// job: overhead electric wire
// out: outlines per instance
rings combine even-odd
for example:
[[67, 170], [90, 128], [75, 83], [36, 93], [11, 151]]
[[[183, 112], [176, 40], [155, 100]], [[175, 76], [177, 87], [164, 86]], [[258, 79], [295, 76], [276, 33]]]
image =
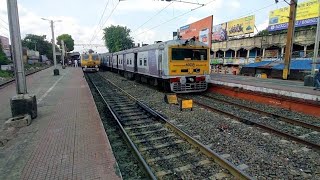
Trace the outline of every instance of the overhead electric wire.
[[9, 25], [7, 22], [0, 18], [1, 21], [8, 25]]
[[108, 6], [110, 0], [108, 0], [105, 6], [102, 14], [96, 28], [94, 32], [90, 41], [90, 44], [94, 36], [95, 35], [98, 28], [101, 23], [102, 20], [104, 16], [106, 10]]
[[173, 4], [174, 1], [171, 1], [168, 5], [163, 8], [154, 15], [141, 25], [132, 32], [134, 32], [139, 29], [144, 25], [154, 18], [156, 16], [161, 13], [161, 12], [167, 8], [172, 4]]
[[4, 25], [3, 27], [0, 23], [0, 27], [2, 27], [2, 28], [7, 30], [8, 31], [10, 30], [6, 27]]
[[98, 33], [102, 30], [102, 28], [106, 23], [113, 13], [118, 5], [120, 1], [118, 1], [118, 2], [114, 8], [113, 8], [111, 12], [107, 18], [104, 22], [103, 24], [98, 31], [94, 36], [94, 38], [90, 41], [90, 45], [92, 41], [96, 38]]
[[[169, 20], [155, 26], [147, 30], [133, 36], [138, 36], [149, 31], [158, 27], [171, 21], [191, 12], [194, 10], [198, 9], [207, 5], [211, 3], [216, 0], [212, 0], [214, 1], [211, 1], [203, 5], [189, 11], [179, 15], [171, 19], [169, 19]], [[240, 16], [237, 16], [240, 18], [254, 13], [262, 10], [272, 6], [276, 5], [276, 3], [272, 3], [272, 4], [266, 6], [259, 9], [254, 10], [248, 13], [246, 13]], [[284, 1], [285, 0], [281, 1], [284, 2]]]
[[216, 0], [213, 0], [196, 8], [192, 9], [191, 10], [177, 16], [173, 18], [169, 19], [169, 20], [155, 26], [154, 26], [151, 28], [138, 34], [137, 34], [133, 36], [138, 36], [149, 31], [158, 27], [171, 21], [187, 14], [202, 7], [204, 7], [209, 4], [213, 2], [214, 1]]

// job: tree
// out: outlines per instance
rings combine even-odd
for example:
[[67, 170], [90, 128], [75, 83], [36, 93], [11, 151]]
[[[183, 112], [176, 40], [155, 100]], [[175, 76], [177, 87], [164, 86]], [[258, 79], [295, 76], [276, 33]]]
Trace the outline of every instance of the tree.
[[71, 35], [67, 34], [61, 34], [63, 35], [59, 35], [57, 38], [57, 43], [61, 48], [61, 40], [63, 40], [66, 46], [66, 51], [69, 52], [74, 50], [74, 41]]
[[110, 53], [115, 52], [131, 48], [133, 47], [133, 41], [130, 35], [131, 30], [126, 27], [120, 26], [119, 25], [117, 26], [111, 25], [110, 27], [106, 27], [104, 30], [104, 35], [103, 39], [105, 40], [105, 44], [109, 51]]
[[46, 36], [44, 35], [41, 36], [32, 34], [27, 34], [25, 38], [22, 41], [22, 43], [23, 47], [27, 47], [28, 49], [35, 50], [39, 51], [40, 55], [47, 55], [48, 58], [53, 59], [52, 50], [52, 44], [44, 39], [46, 39]]
[[5, 53], [3, 51], [2, 46], [0, 41], [0, 67], [2, 65], [6, 65], [10, 63], [10, 62], [7, 57]]

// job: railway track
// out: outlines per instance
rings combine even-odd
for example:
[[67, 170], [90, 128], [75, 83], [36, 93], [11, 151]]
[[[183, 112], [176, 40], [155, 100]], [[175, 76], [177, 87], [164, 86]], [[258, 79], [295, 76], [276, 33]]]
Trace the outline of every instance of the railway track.
[[151, 179], [174, 179], [178, 178], [187, 179], [196, 179], [215, 178], [220, 177], [232, 179], [253, 179], [239, 169], [199, 142], [191, 137], [171, 123], [161, 115], [130, 95], [125, 92], [114, 84], [98, 74], [94, 74], [88, 74], [89, 79], [113, 115], [119, 127], [123, 132], [124, 136], [132, 148]]
[[[231, 101], [225, 100], [208, 95], [180, 95], [179, 97], [183, 99], [193, 99], [194, 103], [200, 106], [205, 108], [228, 116], [236, 119], [247, 124], [256, 126], [287, 138], [298, 142], [312, 147], [320, 151], [320, 126], [313, 124], [307, 123], [296, 119], [292, 119], [281, 115], [272, 113], [257, 109]], [[222, 107], [227, 106], [228, 111]]]

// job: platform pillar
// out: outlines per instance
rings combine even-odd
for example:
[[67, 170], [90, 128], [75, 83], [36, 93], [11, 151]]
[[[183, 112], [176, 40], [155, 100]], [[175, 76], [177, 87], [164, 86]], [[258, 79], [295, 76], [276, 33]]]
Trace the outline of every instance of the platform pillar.
[[281, 47], [281, 58], [283, 58], [284, 52], [285, 47]]
[[265, 48], [263, 48], [262, 54], [262, 58], [266, 57], [265, 56]]
[[307, 55], [307, 45], [305, 45], [304, 48], [304, 56], [302, 57], [306, 57]]
[[247, 60], [250, 56], [250, 50], [251, 49], [247, 50]]

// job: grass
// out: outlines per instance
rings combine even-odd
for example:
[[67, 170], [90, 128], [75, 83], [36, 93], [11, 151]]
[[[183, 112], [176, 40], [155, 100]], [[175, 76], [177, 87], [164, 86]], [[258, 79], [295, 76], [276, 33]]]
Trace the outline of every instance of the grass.
[[0, 70], [0, 77], [7, 78], [9, 78], [13, 77], [13, 72], [8, 71]]

